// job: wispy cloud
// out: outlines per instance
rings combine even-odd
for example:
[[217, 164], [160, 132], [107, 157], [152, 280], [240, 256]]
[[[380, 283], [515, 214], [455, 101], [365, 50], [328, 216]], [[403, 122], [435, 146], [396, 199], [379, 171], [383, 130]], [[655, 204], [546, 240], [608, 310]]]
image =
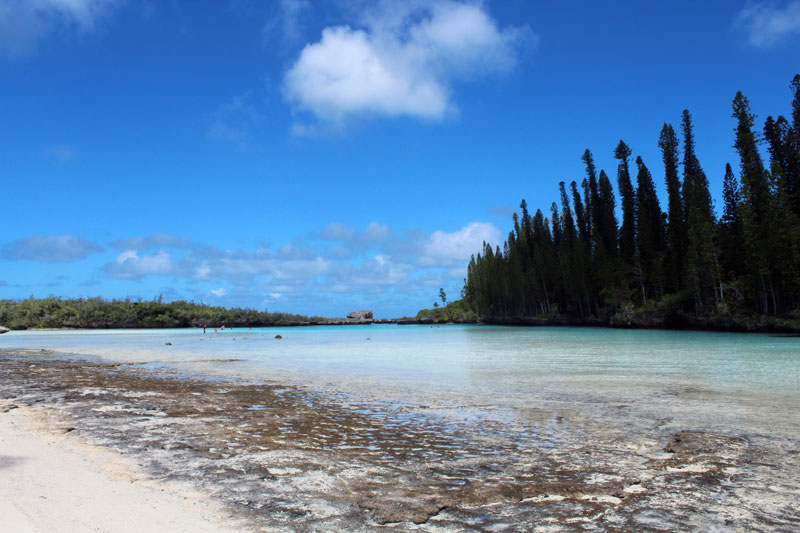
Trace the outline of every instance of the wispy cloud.
[[274, 7], [273, 13], [264, 25], [262, 31], [265, 36], [268, 37], [275, 34], [276, 30], [280, 30], [280, 40], [296, 41], [301, 35], [304, 26], [303, 21], [304, 16], [311, 10], [311, 2], [308, 0], [280, 0], [273, 3]]
[[[529, 28], [500, 28], [481, 3], [441, 0], [427, 1], [380, 1], [362, 15], [358, 28], [346, 25], [324, 28], [320, 41], [306, 45], [297, 60], [284, 76], [284, 96], [299, 113], [308, 113], [316, 122], [339, 128], [351, 118], [362, 116], [409, 116], [438, 121], [457, 109], [452, 97], [454, 82], [493, 73], [510, 71], [516, 64], [521, 47], [535, 40]], [[297, 124], [296, 131], [308, 131], [314, 128], [313, 121], [309, 124]]]
[[0, 0], [0, 54], [13, 57], [30, 55], [35, 49], [38, 41], [46, 34], [57, 29], [63, 29], [72, 33], [84, 33], [94, 31], [110, 13], [119, 0]]
[[206, 132], [210, 138], [230, 142], [240, 149], [246, 148], [248, 132], [262, 121], [263, 116], [251, 102], [251, 91], [246, 91], [220, 106], [214, 114]]
[[188, 248], [192, 246], [192, 241], [166, 232], [162, 232], [146, 237], [139, 237], [124, 239], [119, 239], [112, 242], [111, 246], [118, 250], [134, 250], [138, 251], [164, 247], [173, 248]]
[[65, 145], [58, 145], [47, 148], [45, 151], [45, 154], [52, 159], [58, 163], [62, 164], [66, 163], [72, 159], [74, 155], [73, 150], [69, 146]]
[[102, 248], [97, 244], [86, 239], [69, 235], [55, 236], [34, 235], [30, 237], [14, 241], [3, 247], [2, 258], [9, 260], [27, 260], [53, 263], [78, 261], [85, 258], [94, 253], [101, 252]]
[[489, 213], [495, 216], [499, 216], [506, 217], [510, 219], [514, 213], [515, 209], [513, 205], [493, 205], [489, 207]]
[[752, 46], [764, 49], [778, 45], [790, 39], [800, 36], [800, 0], [792, 0], [779, 7], [773, 2], [757, 2], [748, 5], [738, 13], [734, 20], [734, 27], [743, 30], [746, 35], [747, 43]]

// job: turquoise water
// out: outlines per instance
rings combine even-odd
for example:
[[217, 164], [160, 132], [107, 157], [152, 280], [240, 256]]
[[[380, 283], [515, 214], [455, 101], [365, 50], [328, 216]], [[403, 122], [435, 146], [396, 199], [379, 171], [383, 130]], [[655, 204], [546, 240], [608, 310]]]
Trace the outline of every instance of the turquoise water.
[[566, 328], [516, 328], [481, 326], [416, 326], [372, 325], [368, 326], [241, 329], [202, 333], [200, 329], [156, 330], [42, 331], [11, 332], [0, 336], [0, 348], [42, 348], [133, 363], [157, 362], [188, 370], [246, 378], [275, 380], [386, 400], [441, 406], [467, 405], [496, 411], [517, 410], [537, 406], [552, 410], [571, 409], [611, 417], [620, 406], [634, 406], [631, 424], [662, 417], [668, 424], [736, 429], [747, 432], [797, 435], [800, 428], [800, 338], [734, 333]]

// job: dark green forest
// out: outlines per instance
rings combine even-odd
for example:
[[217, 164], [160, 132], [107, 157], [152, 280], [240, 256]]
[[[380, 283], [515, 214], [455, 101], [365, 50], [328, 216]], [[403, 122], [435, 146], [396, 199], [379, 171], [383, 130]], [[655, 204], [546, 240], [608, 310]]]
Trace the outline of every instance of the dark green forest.
[[257, 311], [252, 309], [215, 307], [183, 301], [163, 303], [159, 299], [151, 301], [107, 300], [99, 298], [77, 299], [63, 299], [52, 297], [41, 299], [32, 298], [20, 301], [0, 300], [0, 324], [12, 329], [46, 328], [139, 328], [192, 327], [218, 327], [224, 325], [231, 327], [258, 327], [313, 324], [324, 324], [331, 321], [321, 317], [311, 317], [277, 312]]
[[[687, 326], [753, 329], [764, 326], [791, 327], [800, 319], [800, 74], [791, 81], [791, 118], [769, 116], [759, 131], [747, 98], [739, 91], [731, 104], [735, 124], [733, 145], [738, 153], [738, 175], [731, 164], [725, 165], [721, 216], [717, 218], [704, 169], [696, 154], [692, 118], [688, 110], [681, 115], [680, 136], [672, 124], [663, 124], [658, 140], [665, 170], [666, 204], [663, 208], [656, 193], [655, 179], [641, 157], [637, 158], [622, 139], [612, 152], [618, 161], [615, 192], [608, 174], [597, 169], [589, 149], [582, 156], [586, 174], [580, 182], [559, 183], [559, 202], [551, 204], [548, 217], [539, 208], [532, 216], [524, 199], [513, 217], [513, 228], [502, 248], [484, 244], [483, 250], [470, 260], [463, 297], [481, 321], [502, 321], [568, 318], [580, 322], [627, 326], [683, 327]], [[769, 160], [762, 159], [761, 147], [765, 147]]]

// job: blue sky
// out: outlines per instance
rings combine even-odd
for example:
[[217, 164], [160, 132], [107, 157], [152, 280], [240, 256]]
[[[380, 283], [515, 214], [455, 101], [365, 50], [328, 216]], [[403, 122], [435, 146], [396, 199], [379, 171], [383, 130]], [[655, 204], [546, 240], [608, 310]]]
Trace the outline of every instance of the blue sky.
[[725, 161], [737, 167], [729, 105], [737, 89], [748, 95], [760, 126], [767, 115], [789, 114], [789, 81], [800, 69], [800, 0], [765, 2], [749, 1], [603, 2], [282, 0], [266, 1], [0, 0], [0, 297], [89, 296], [180, 299], [338, 317], [358, 308], [371, 308], [381, 318], [410, 314], [433, 303], [440, 287], [457, 298], [468, 259], [485, 240], [500, 243], [511, 227], [510, 214], [522, 198], [545, 212], [557, 197], [557, 183], [584, 177], [580, 156], [588, 147], [615, 183], [614, 147], [622, 138], [646, 161], [663, 192], [663, 173], [656, 138], [664, 121], [677, 125], [684, 107], [693, 112], [699, 156], [718, 204]]

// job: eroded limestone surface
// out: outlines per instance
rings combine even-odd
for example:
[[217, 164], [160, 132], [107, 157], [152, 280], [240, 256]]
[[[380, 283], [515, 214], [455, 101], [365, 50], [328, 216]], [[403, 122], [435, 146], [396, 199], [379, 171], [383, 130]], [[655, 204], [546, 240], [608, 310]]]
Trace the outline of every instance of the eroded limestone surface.
[[453, 406], [403, 404], [268, 382], [238, 381], [188, 374], [175, 366], [134, 365], [87, 361], [42, 351], [0, 352], [0, 413], [16, 405], [37, 404], [61, 413], [65, 431], [74, 431], [138, 459], [152, 478], [191, 481], [249, 521], [254, 529], [315, 531], [426, 530], [524, 531], [601, 530], [797, 530], [800, 526], [800, 444], [795, 440], [767, 435], [739, 435], [735, 427], [725, 433], [673, 427], [661, 419], [626, 426], [626, 417], [636, 417], [627, 404], [594, 411], [582, 405], [559, 404], [500, 410], [492, 406], [471, 405]]

